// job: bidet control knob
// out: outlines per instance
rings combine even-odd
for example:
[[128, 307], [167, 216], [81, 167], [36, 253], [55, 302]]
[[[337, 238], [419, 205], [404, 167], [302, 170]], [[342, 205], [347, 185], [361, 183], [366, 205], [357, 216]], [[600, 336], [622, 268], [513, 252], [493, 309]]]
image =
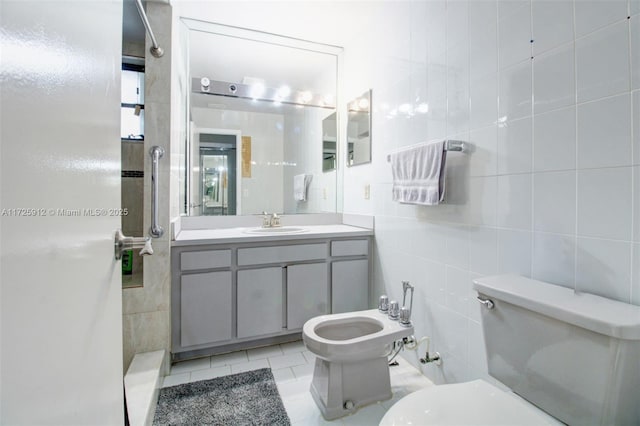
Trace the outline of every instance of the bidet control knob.
[[411, 312], [409, 308], [403, 306], [400, 310], [400, 316], [399, 314], [400, 323], [404, 325], [410, 325], [411, 323], [410, 318]]
[[397, 320], [399, 317], [399, 311], [400, 311], [398, 302], [396, 301], [391, 301], [389, 305], [389, 311], [388, 315], [389, 319], [393, 320]]
[[385, 295], [381, 295], [379, 299], [379, 303], [378, 308], [380, 312], [387, 313], [389, 308], [389, 300], [387, 296]]

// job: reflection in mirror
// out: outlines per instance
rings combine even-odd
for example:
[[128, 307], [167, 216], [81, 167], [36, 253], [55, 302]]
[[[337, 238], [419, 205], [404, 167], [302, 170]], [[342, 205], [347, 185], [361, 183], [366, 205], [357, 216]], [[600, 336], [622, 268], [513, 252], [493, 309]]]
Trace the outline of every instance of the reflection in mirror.
[[337, 165], [337, 117], [335, 112], [334, 112], [322, 121], [322, 168], [323, 172], [335, 170]]
[[[185, 215], [235, 215], [260, 214], [264, 211], [289, 214], [337, 212], [337, 179], [335, 167], [328, 171], [318, 154], [323, 148], [325, 124], [334, 126], [333, 130], [326, 128], [327, 133], [336, 135], [335, 102], [337, 91], [337, 68], [339, 48], [263, 33], [183, 18], [184, 58], [186, 62], [184, 80], [190, 130], [186, 139], [184, 171], [185, 190], [181, 195]], [[311, 175], [311, 183], [303, 200], [294, 198], [294, 176]]]
[[348, 147], [347, 156], [347, 165], [350, 166], [372, 162], [371, 161], [371, 89], [348, 103], [347, 140]]

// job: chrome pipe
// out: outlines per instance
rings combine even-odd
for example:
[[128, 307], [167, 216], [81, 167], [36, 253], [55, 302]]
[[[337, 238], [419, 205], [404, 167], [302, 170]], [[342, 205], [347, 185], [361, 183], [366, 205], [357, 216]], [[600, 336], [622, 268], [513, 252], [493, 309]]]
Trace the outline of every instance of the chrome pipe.
[[159, 159], [163, 157], [164, 153], [164, 148], [157, 146], [153, 146], [149, 152], [152, 158], [151, 189], [151, 226], [149, 232], [152, 237], [159, 238], [164, 234], [164, 230], [159, 223], [159, 204], [158, 195], [159, 191], [158, 172], [158, 167]]
[[150, 52], [154, 57], [158, 58], [162, 57], [164, 53], [163, 49], [159, 46], [152, 30], [149, 22], [143, 7], [141, 0], [136, 0], [135, 2], [140, 16], [144, 26], [146, 30], [150, 37], [152, 43], [152, 47], [150, 48]]

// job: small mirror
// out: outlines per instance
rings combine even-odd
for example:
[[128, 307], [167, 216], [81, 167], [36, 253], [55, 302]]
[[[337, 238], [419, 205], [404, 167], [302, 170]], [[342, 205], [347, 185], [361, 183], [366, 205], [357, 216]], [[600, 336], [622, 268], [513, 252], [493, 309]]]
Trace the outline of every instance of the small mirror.
[[337, 165], [337, 122], [336, 113], [334, 112], [322, 120], [322, 168], [323, 172], [335, 170]]
[[349, 102], [347, 106], [348, 113], [347, 130], [347, 142], [348, 146], [347, 155], [347, 165], [352, 166], [371, 162], [371, 89]]

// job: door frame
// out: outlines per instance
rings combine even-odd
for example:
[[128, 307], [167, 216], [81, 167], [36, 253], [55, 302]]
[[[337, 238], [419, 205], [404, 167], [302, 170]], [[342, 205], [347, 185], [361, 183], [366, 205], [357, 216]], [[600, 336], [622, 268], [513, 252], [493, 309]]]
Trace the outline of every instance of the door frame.
[[[194, 126], [192, 133], [192, 144], [190, 144], [192, 150], [188, 156], [189, 164], [187, 169], [192, 172], [194, 165], [192, 164], [193, 160], [193, 152], [200, 153], [200, 145], [199, 134], [235, 135], [236, 159], [236, 215], [241, 215], [242, 211], [241, 207], [242, 201], [242, 178], [241, 174], [242, 168], [242, 134], [241, 130], [227, 129], [200, 127]], [[193, 202], [193, 195], [191, 189], [188, 192], [188, 206]]]

